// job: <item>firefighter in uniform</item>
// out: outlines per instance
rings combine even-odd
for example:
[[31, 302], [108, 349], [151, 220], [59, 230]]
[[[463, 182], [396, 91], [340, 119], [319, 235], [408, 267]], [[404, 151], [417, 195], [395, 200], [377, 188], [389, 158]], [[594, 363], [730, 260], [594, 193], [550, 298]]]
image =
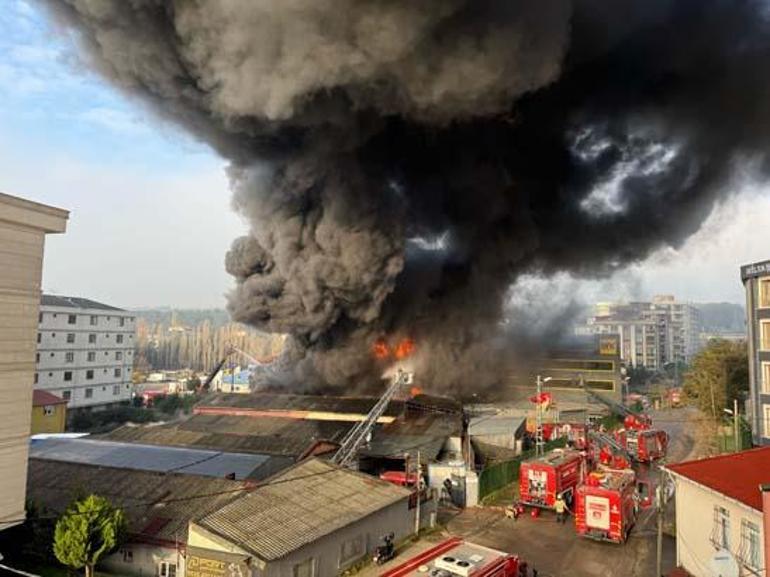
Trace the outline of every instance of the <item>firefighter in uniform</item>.
[[566, 504], [561, 494], [559, 494], [556, 499], [555, 504], [555, 508], [557, 519], [557, 523], [566, 523]]

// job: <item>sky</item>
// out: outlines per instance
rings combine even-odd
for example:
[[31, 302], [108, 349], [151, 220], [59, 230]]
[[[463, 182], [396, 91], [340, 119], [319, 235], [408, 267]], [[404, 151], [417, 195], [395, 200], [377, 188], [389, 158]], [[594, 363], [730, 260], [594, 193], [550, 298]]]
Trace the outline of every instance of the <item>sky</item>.
[[[5, 0], [0, 23], [0, 191], [70, 210], [67, 233], [47, 237], [42, 289], [56, 294], [82, 296], [129, 308], [168, 306], [176, 308], [222, 307], [232, 282], [224, 269], [224, 255], [232, 240], [246, 231], [246, 224], [231, 210], [225, 162], [204, 145], [148, 112], [144, 107], [91, 73], [77, 59], [72, 40], [51, 26], [35, 2]], [[743, 184], [740, 191], [717, 210], [682, 248], [660, 251], [643, 262], [602, 281], [579, 282], [579, 289], [587, 298], [600, 300], [645, 299], [655, 294], [673, 294], [683, 300], [740, 302], [744, 299], [738, 269], [743, 264], [770, 258], [770, 196], [764, 186]]]

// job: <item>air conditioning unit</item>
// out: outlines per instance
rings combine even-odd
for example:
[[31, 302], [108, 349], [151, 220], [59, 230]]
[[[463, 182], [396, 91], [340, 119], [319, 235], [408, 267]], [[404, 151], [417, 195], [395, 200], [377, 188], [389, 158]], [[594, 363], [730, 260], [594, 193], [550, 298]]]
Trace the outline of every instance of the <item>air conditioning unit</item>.
[[448, 571], [454, 575], [458, 575], [462, 577], [469, 577], [476, 568], [476, 565], [468, 559], [460, 558], [447, 555], [440, 558], [435, 561], [435, 567]]

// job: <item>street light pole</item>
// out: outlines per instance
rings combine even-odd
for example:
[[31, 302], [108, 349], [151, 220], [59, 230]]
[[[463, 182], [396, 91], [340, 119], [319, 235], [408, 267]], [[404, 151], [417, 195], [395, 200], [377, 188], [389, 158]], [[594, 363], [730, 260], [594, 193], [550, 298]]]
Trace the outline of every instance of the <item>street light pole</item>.
[[734, 438], [734, 444], [735, 452], [739, 451], [740, 434], [739, 429], [738, 399], [734, 399], [733, 412]]

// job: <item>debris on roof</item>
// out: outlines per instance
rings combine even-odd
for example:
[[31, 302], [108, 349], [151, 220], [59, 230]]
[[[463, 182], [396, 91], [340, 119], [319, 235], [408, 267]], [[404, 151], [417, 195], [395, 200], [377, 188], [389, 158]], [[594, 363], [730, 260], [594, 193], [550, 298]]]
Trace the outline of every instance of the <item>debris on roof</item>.
[[85, 298], [61, 296], [55, 295], [43, 294], [41, 297], [41, 306], [62, 307], [84, 309], [105, 310], [127, 312], [123, 309], [95, 301]]

